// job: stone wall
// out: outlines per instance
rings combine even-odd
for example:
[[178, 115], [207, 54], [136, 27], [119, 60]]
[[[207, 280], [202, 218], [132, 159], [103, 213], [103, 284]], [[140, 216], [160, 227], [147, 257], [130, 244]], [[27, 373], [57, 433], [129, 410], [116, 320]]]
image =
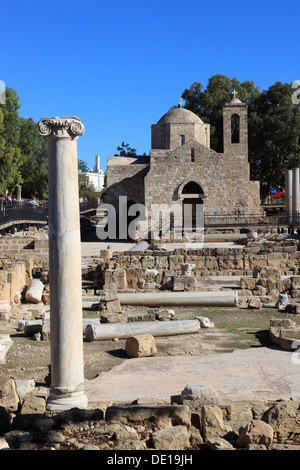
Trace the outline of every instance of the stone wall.
[[21, 236], [8, 235], [0, 238], [0, 301], [13, 308], [18, 306], [21, 302], [32, 277], [42, 277], [43, 281], [47, 278], [49, 270], [48, 238], [46, 234], [34, 236], [30, 234]]
[[149, 166], [149, 157], [146, 163], [144, 157], [135, 158], [123, 157], [109, 157], [107, 168], [107, 187], [108, 203], [113, 204], [117, 210], [119, 201], [119, 196], [127, 196], [128, 200], [138, 203], [144, 203], [144, 177], [148, 170]]
[[[109, 253], [107, 249], [102, 252], [103, 257], [94, 269], [92, 273], [95, 289], [101, 289], [104, 285], [114, 283], [119, 291], [160, 290], [174, 290], [174, 281], [182, 275], [182, 264], [193, 264], [192, 277], [194, 281], [194, 289], [201, 290], [197, 285], [197, 279], [206, 276], [241, 276], [241, 286], [240, 295], [265, 295], [271, 292], [274, 296], [283, 291], [287, 291], [296, 298], [300, 294], [291, 279], [297, 279], [300, 273], [299, 268], [300, 253], [298, 240], [292, 240], [278, 243], [268, 241], [260, 243], [251, 242], [243, 248], [206, 248], [205, 246], [201, 249], [175, 249], [174, 251], [152, 250], [117, 253]], [[191, 285], [187, 286], [187, 290], [192, 290]], [[281, 279], [285, 275], [289, 279]]]
[[9, 235], [0, 238], [0, 268], [3, 266], [3, 262], [24, 261], [30, 258], [33, 262], [35, 267], [45, 267], [49, 265], [48, 258], [49, 251], [48, 250], [48, 236], [43, 236], [43, 238], [38, 238], [30, 235], [26, 236], [10, 236]]
[[5, 301], [10, 305], [15, 305], [20, 303], [22, 293], [24, 289], [29, 283], [32, 276], [33, 263], [31, 259], [23, 262], [17, 262], [11, 265], [10, 263], [5, 263], [0, 271], [0, 300]]

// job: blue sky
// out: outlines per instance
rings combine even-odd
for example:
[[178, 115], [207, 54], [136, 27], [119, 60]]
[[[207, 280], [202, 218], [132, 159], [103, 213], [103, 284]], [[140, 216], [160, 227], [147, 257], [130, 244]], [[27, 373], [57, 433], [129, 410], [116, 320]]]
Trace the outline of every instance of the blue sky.
[[1, 51], [0, 80], [17, 91], [21, 104], [20, 115], [37, 121], [42, 117], [65, 116], [79, 116], [86, 128], [85, 135], [78, 140], [78, 157], [93, 166], [96, 153], [100, 155], [101, 167], [105, 171], [107, 157], [113, 155], [122, 141], [137, 149], [138, 154], [149, 153], [151, 145], [151, 127], [172, 106], [178, 104], [182, 92], [196, 81], [206, 86], [211, 75], [220, 74], [242, 81], [251, 80], [263, 91], [278, 81], [289, 83], [300, 79], [299, 42], [299, 2], [291, 0], [282, 1], [256, 0], [249, 2], [198, 1], [154, 0], [150, 2], [126, 1], [64, 0], [60, 3], [31, 0], [2, 0], [0, 5], [1, 25], [0, 31]]

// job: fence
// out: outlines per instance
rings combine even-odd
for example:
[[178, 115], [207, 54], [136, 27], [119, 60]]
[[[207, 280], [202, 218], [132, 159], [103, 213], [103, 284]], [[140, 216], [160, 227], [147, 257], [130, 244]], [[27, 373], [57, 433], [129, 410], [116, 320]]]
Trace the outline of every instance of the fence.
[[27, 202], [12, 200], [14, 201], [6, 201], [0, 202], [0, 229], [15, 225], [27, 223], [38, 223], [45, 224], [47, 221], [47, 209], [43, 207]]
[[250, 214], [244, 215], [240, 214], [232, 216], [220, 216], [204, 215], [204, 226], [207, 227], [251, 227], [274, 226], [280, 226], [299, 225], [299, 213], [292, 214], [282, 213], [273, 215], [266, 216], [259, 214]]

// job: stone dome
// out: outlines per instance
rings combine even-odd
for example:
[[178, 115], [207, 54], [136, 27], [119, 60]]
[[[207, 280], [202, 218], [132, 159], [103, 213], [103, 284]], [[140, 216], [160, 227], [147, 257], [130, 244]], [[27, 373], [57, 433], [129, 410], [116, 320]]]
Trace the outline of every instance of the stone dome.
[[194, 113], [187, 109], [183, 108], [174, 108], [176, 109], [171, 109], [164, 115], [162, 117], [158, 122], [157, 124], [167, 124], [171, 123], [174, 124], [178, 124], [203, 123], [203, 121]]

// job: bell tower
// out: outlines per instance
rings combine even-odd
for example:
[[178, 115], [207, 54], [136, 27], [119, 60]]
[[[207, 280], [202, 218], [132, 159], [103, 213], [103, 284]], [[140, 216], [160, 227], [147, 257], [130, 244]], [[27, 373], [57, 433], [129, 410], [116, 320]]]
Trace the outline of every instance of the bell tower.
[[234, 98], [223, 106], [223, 132], [224, 152], [225, 154], [242, 156], [243, 155], [248, 159], [248, 105], [240, 101], [236, 96], [237, 92], [234, 90], [233, 94]]

